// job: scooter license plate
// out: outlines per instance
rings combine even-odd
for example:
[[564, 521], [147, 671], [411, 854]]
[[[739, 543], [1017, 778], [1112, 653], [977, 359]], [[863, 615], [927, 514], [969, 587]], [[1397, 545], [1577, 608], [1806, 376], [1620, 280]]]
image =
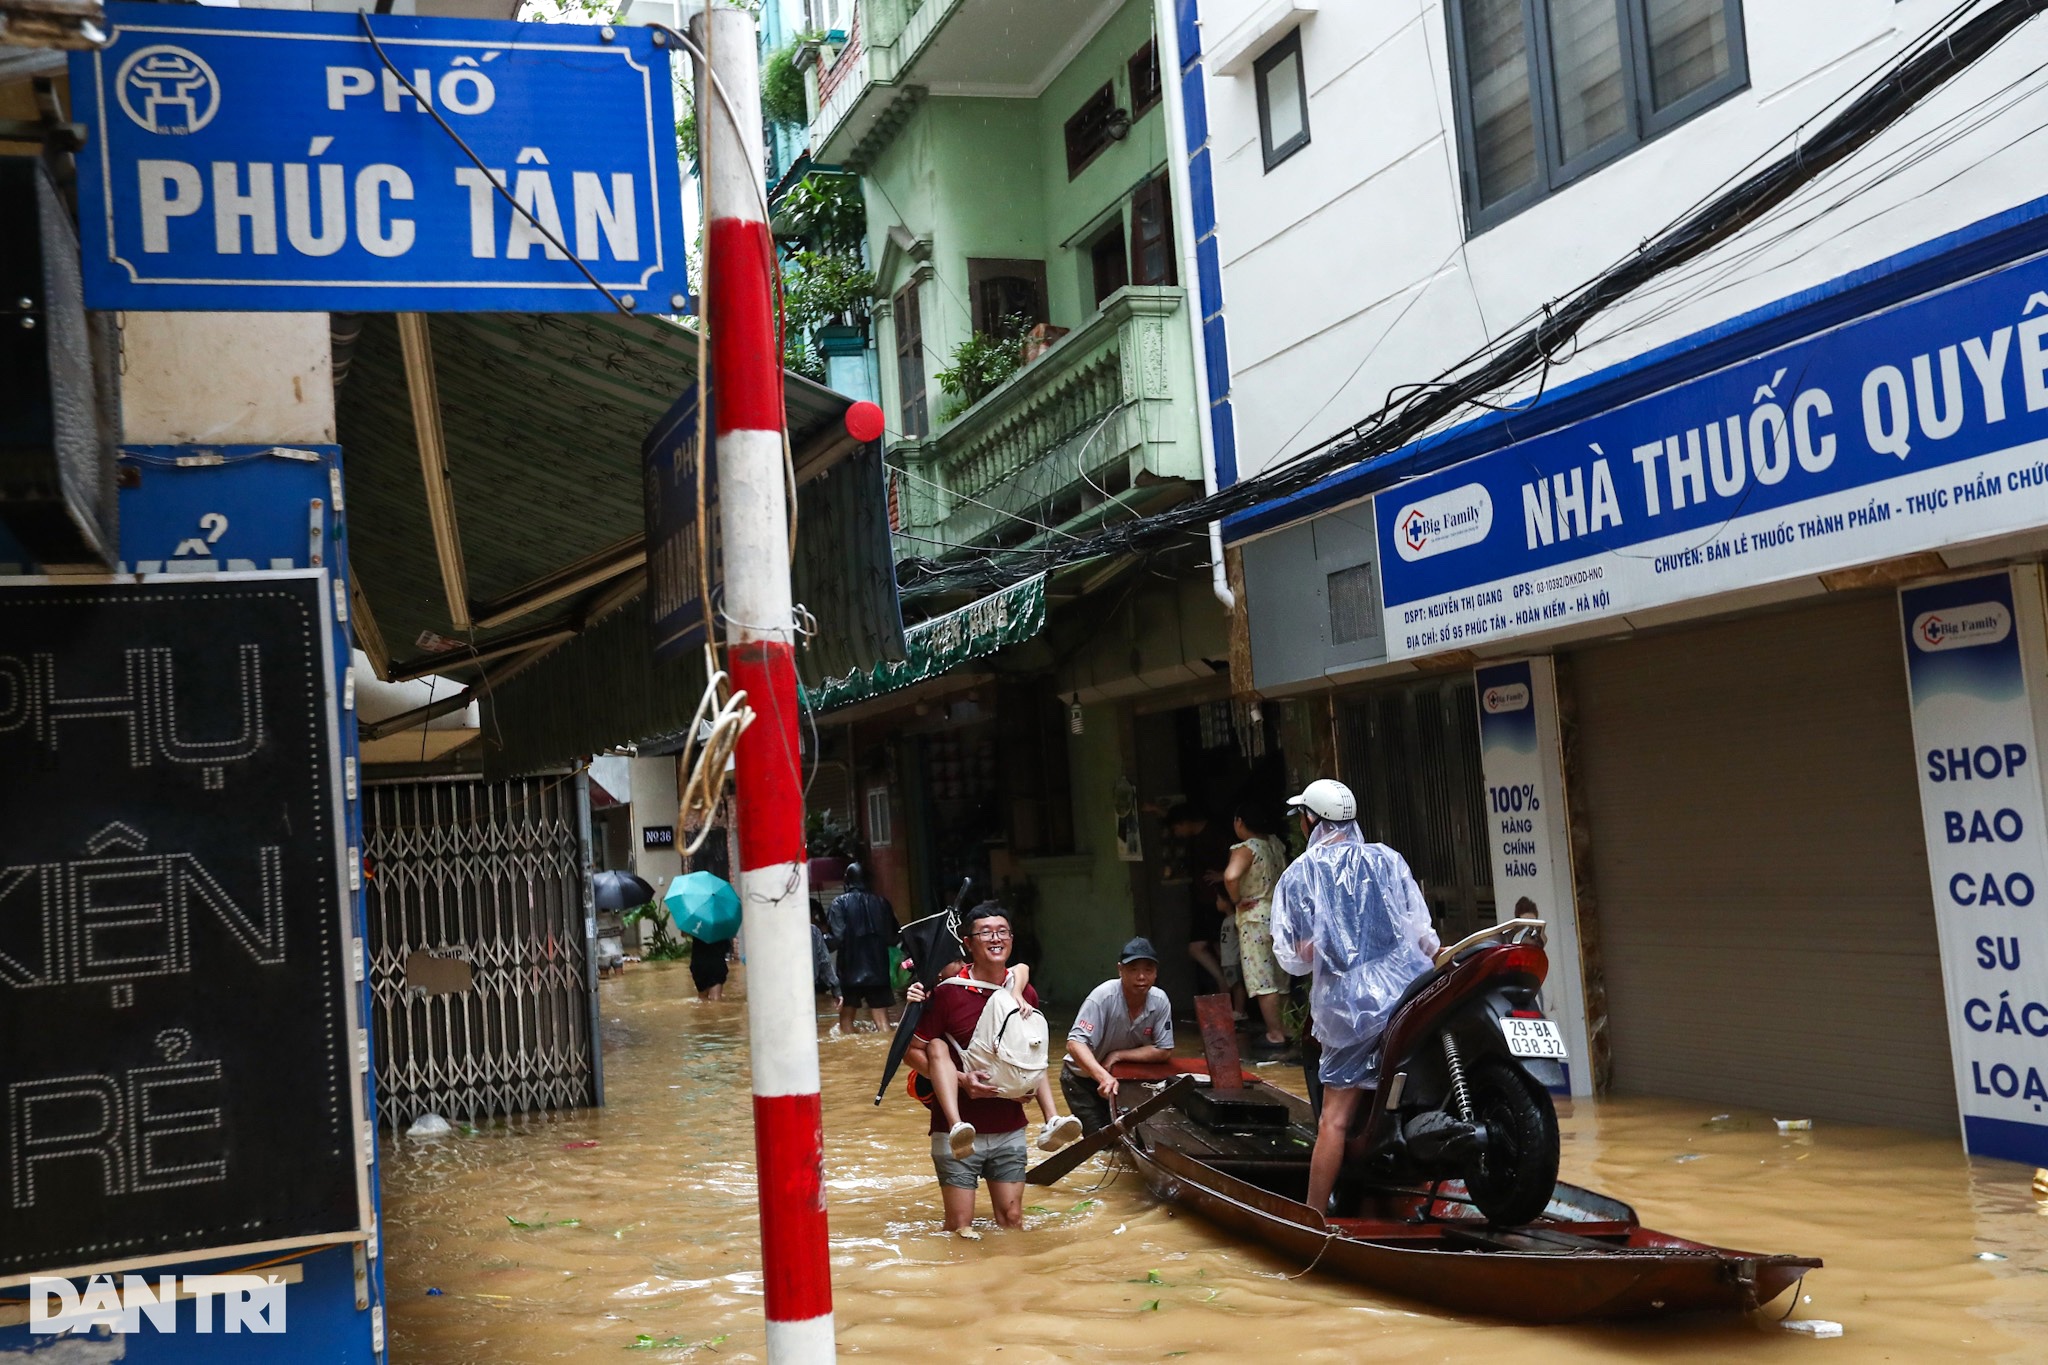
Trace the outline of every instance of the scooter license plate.
[[1514, 1056], [1565, 1060], [1567, 1055], [1561, 1031], [1555, 1023], [1546, 1020], [1508, 1017], [1500, 1020], [1501, 1025], [1509, 1051]]

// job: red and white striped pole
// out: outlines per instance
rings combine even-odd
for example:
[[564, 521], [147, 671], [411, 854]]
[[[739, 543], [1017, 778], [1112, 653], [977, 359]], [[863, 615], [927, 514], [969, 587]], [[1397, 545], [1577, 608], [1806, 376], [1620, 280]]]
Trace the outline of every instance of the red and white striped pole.
[[732, 5], [709, 3], [691, 22], [715, 79], [697, 82], [706, 232], [705, 293], [708, 305], [728, 670], [757, 716], [738, 744], [735, 767], [752, 1078], [769, 1361], [776, 1365], [812, 1365], [836, 1360], [823, 1181], [820, 1085], [812, 978], [786, 495], [781, 369], [772, 304], [776, 263], [766, 218], [758, 53], [752, 15]]

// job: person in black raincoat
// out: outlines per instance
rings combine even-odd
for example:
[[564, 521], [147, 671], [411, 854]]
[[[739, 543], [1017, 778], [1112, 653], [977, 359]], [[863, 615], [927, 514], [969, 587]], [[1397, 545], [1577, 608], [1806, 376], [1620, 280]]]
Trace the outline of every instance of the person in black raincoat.
[[841, 1001], [838, 1028], [841, 1034], [853, 1033], [859, 1009], [868, 1008], [876, 1030], [887, 1027], [887, 1009], [895, 1002], [890, 973], [890, 950], [899, 930], [889, 901], [867, 888], [865, 870], [857, 863], [850, 863], [845, 870], [845, 890], [827, 909], [826, 938], [836, 948]]

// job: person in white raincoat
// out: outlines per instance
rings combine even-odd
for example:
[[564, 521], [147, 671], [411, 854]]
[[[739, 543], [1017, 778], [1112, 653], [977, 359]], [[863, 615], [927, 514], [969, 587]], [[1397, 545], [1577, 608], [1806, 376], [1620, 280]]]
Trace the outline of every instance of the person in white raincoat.
[[1271, 928], [1274, 954], [1286, 972], [1311, 976], [1310, 1010], [1314, 1036], [1321, 1047], [1320, 1076], [1324, 1088], [1318, 1134], [1311, 1161], [1308, 1205], [1323, 1212], [1334, 1185], [1346, 1138], [1363, 1090], [1376, 1080], [1378, 1042], [1404, 989], [1430, 968], [1439, 943], [1422, 893], [1402, 855], [1385, 846], [1367, 842], [1356, 823], [1356, 801], [1349, 788], [1334, 780], [1318, 779], [1287, 803], [1301, 812], [1309, 842], [1306, 851], [1287, 868], [1274, 889]]

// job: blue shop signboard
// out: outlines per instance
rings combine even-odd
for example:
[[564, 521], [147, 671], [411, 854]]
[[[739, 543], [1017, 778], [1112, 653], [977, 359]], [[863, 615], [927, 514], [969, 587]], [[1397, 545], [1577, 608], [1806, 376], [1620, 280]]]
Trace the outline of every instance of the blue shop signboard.
[[1936, 292], [1379, 494], [1375, 511], [1390, 658], [1409, 657], [1517, 636], [2048, 524], [2048, 259], [2038, 258]]
[[107, 47], [71, 56], [76, 118], [89, 129], [78, 163], [87, 304], [102, 310], [565, 311], [613, 308], [584, 271], [638, 311], [683, 312], [687, 288], [669, 48], [653, 30], [114, 2], [106, 5], [113, 33]]
[[[648, 563], [650, 642], [656, 660], [672, 660], [705, 643], [706, 609], [703, 596], [706, 575], [715, 598], [722, 585], [722, 541], [719, 530], [715, 448], [700, 459], [699, 384], [688, 386], [643, 440], [642, 465]], [[702, 519], [698, 517], [698, 482], [705, 479]], [[700, 391], [710, 392], [708, 380]]]

